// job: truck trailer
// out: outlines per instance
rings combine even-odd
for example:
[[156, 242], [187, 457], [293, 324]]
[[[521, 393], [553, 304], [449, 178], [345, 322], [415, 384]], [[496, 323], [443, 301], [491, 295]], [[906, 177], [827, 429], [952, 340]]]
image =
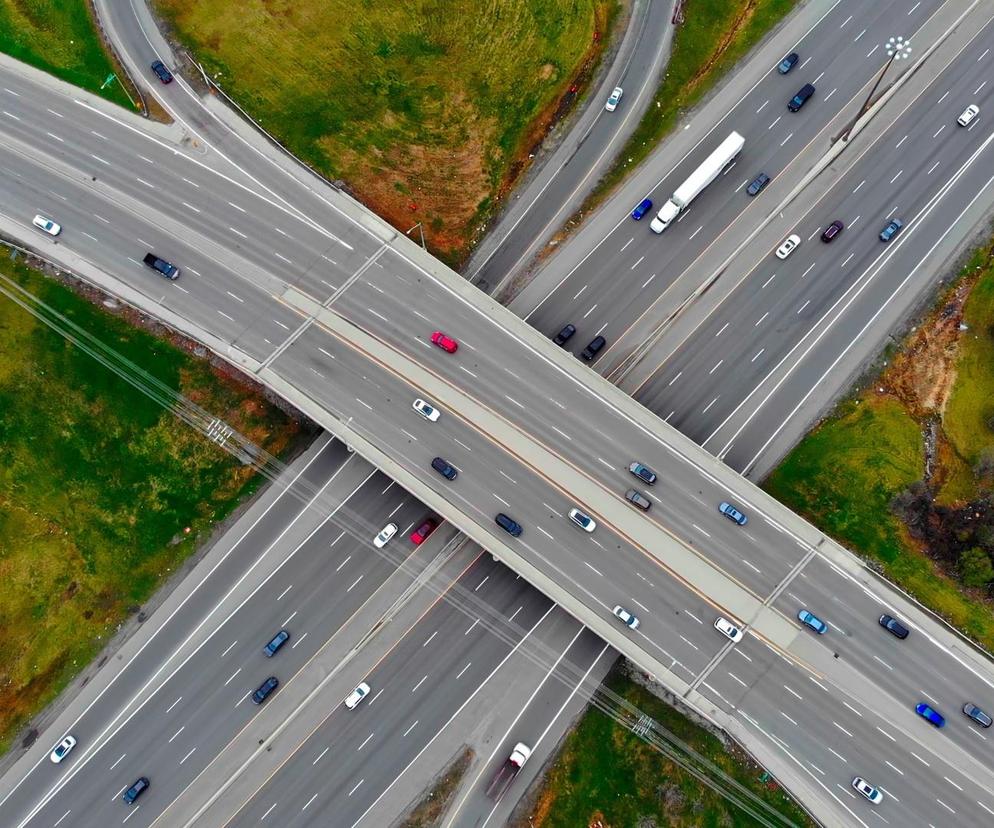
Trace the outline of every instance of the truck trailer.
[[656, 233], [662, 233], [697, 196], [735, 159], [744, 146], [744, 137], [733, 131], [677, 189], [670, 198], [662, 207], [650, 224], [650, 228]]

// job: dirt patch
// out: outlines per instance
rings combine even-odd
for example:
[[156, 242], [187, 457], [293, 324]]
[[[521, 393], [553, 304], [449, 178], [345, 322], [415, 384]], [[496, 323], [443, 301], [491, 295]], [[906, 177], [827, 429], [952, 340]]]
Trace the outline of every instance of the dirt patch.
[[912, 333], [905, 346], [884, 373], [881, 387], [896, 396], [916, 419], [921, 420], [937, 414], [942, 415], [956, 376], [955, 364], [961, 332], [960, 328], [963, 318], [963, 308], [975, 280], [965, 280], [955, 288], [947, 302]]
[[449, 765], [417, 804], [411, 810], [408, 815], [395, 822], [393, 828], [433, 828], [440, 823], [474, 758], [476, 753], [467, 746]]

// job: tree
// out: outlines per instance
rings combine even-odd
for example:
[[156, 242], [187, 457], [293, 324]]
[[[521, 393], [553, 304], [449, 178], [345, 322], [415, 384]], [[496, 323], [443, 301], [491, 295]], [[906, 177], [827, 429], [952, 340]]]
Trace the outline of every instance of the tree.
[[979, 547], [973, 547], [962, 552], [959, 559], [960, 576], [964, 584], [969, 587], [984, 587], [994, 580], [994, 566], [988, 553]]

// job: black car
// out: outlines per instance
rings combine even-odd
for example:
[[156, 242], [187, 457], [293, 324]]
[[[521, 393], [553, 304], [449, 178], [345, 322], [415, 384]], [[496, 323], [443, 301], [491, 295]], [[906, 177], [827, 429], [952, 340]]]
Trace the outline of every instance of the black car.
[[562, 346], [575, 334], [576, 330], [575, 326], [571, 324], [566, 324], [553, 339], [555, 345]]
[[514, 537], [519, 537], [522, 533], [522, 527], [516, 522], [504, 513], [499, 513], [495, 519], [495, 523]]
[[594, 358], [605, 345], [607, 340], [602, 336], [597, 336], [587, 345], [581, 353], [581, 358], [586, 361], [592, 361]]
[[907, 638], [909, 634], [909, 630], [896, 619], [889, 615], [883, 613], [878, 620], [880, 625], [897, 637], [901, 639]]
[[966, 703], [963, 707], [963, 713], [982, 727], [989, 728], [992, 724], [992, 720], [990, 716], [977, 706], [971, 703]]
[[826, 243], [830, 242], [840, 234], [844, 228], [844, 224], [841, 220], [836, 220], [831, 222], [821, 235], [821, 240]]
[[152, 70], [164, 85], [172, 82], [173, 76], [161, 60], [156, 60], [151, 65]]
[[264, 654], [268, 657], [272, 657], [285, 643], [289, 637], [289, 633], [285, 630], [280, 630], [266, 646], [264, 649]]
[[778, 66], [778, 70], [780, 74], [787, 74], [796, 65], [799, 60], [799, 56], [798, 53], [794, 52], [785, 57]]
[[181, 270], [171, 263], [156, 256], [152, 253], [148, 253], [144, 256], [143, 261], [146, 265], [167, 278], [174, 280], [178, 278]]
[[133, 804], [138, 797], [147, 790], [150, 784], [148, 778], [144, 777], [140, 777], [132, 786], [125, 791], [122, 797], [123, 801], [128, 804]]
[[747, 195], [754, 196], [761, 192], [770, 181], [771, 177], [761, 172], [749, 185], [747, 189]]
[[252, 695], [252, 699], [255, 704], [260, 704], [275, 690], [279, 683], [278, 679], [273, 675], [263, 682]]
[[804, 85], [788, 103], [787, 107], [790, 111], [795, 112], [799, 111], [805, 103], [815, 92], [815, 86], [809, 83]]
[[444, 477], [450, 481], [455, 480], [458, 474], [458, 470], [442, 458], [440, 457], [434, 457], [431, 463], [432, 468]]

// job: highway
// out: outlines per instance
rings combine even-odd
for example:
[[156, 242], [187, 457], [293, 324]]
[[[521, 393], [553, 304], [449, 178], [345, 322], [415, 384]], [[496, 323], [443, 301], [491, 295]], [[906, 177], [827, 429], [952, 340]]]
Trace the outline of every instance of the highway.
[[[244, 264], [235, 274], [226, 272], [225, 268], [218, 266], [219, 256], [211, 257], [211, 250], [216, 246], [208, 241], [205, 246], [191, 244], [190, 248], [174, 258], [190, 274], [197, 276], [205, 274], [222, 276], [226, 283], [222, 283], [220, 279], [201, 279], [191, 300], [184, 297], [169, 297], [181, 311], [206, 325], [229, 326], [233, 341], [243, 348], [256, 349], [253, 353], [266, 354], [268, 345], [276, 340], [273, 336], [283, 337], [277, 332], [281, 329], [278, 320], [289, 327], [296, 322], [292, 314], [282, 315], [279, 307], [268, 302], [260, 290], [245, 291], [236, 286], [240, 280], [245, 287], [246, 274], [254, 274], [253, 268], [264, 269], [257, 264], [261, 261], [272, 261], [272, 246], [267, 250], [263, 244], [241, 246], [243, 242], [235, 242], [236, 251], [231, 260]], [[482, 339], [473, 339], [480, 335], [478, 320], [462, 306], [456, 305], [450, 333], [457, 335], [465, 344], [475, 344], [476, 349], [469, 362], [460, 363], [460, 369], [452, 368], [453, 363], [444, 362], [434, 367], [444, 375], [451, 368], [453, 378], [456, 370], [478, 372], [478, 376], [482, 375], [490, 385], [482, 396], [488, 407], [495, 409], [502, 405], [504, 416], [519, 423], [525, 428], [541, 425], [538, 421], [552, 415], [551, 419], [559, 426], [559, 431], [566, 431], [571, 437], [554, 436], [546, 427], [543, 442], [554, 447], [557, 454], [572, 453], [578, 438], [587, 445], [602, 444], [601, 429], [592, 427], [598, 424], [602, 414], [585, 408], [589, 401], [567, 385], [567, 392], [559, 398], [562, 405], [568, 400], [567, 413], [547, 406], [543, 409], [539, 404], [541, 400], [527, 400], [531, 410], [521, 415], [513, 405], [499, 400], [501, 396], [509, 396], [519, 378], [502, 374], [503, 367], [492, 357], [488, 361], [486, 354], [506, 354], [504, 344], [494, 345], [492, 339], [488, 347], [482, 347]], [[363, 273], [369, 281], [358, 279], [352, 281], [336, 300], [334, 306], [336, 311], [355, 321], [368, 326], [370, 317], [365, 315], [371, 306], [379, 313], [387, 317], [393, 323], [377, 333], [394, 348], [417, 354], [416, 348], [426, 347], [423, 337], [423, 321], [405, 320], [405, 328], [396, 327], [397, 315], [409, 308], [417, 308], [427, 316], [443, 303], [437, 295], [427, 295], [424, 283], [411, 282], [411, 292], [400, 294], [402, 280], [411, 276], [401, 271], [400, 264], [388, 254], [383, 254]], [[733, 527], [729, 524], [720, 523], [719, 530], [715, 530], [707, 524], [708, 537], [718, 536], [716, 541], [706, 540], [695, 534], [695, 526], [701, 523], [699, 516], [700, 509], [705, 508], [712, 510], [710, 520], [715, 521], [713, 509], [715, 498], [705, 499], [695, 505], [689, 487], [678, 488], [671, 487], [666, 490], [666, 499], [655, 501], [651, 515], [659, 515], [661, 508], [666, 508], [664, 521], [685, 543], [707, 545], [709, 555], [715, 556], [722, 566], [734, 566], [742, 572], [737, 573], [749, 590], [764, 593], [794, 565], [791, 560], [783, 560], [771, 551], [777, 546], [775, 529], [764, 529], [769, 535], [760, 535], [750, 547], [748, 561], [760, 571], [756, 573], [730, 557], [736, 553], [733, 549]], [[468, 508], [476, 508], [483, 515], [492, 514], [499, 506], [490, 498], [499, 496], [493, 490], [497, 487], [484, 477], [491, 468], [501, 468], [502, 464], [493, 462], [501, 456], [491, 446], [478, 447], [473, 441], [479, 438], [465, 423], [458, 423], [445, 433], [445, 438], [462, 439], [467, 446], [472, 445], [471, 452], [481, 452], [481, 460], [457, 462], [456, 458], [449, 458], [458, 465], [463, 473], [459, 480], [465, 484], [467, 475], [472, 478], [467, 489], [460, 489], [460, 497], [465, 499]], [[376, 402], [392, 400], [400, 395], [396, 390], [399, 386], [386, 379], [371, 382], [363, 365], [352, 354], [335, 352], [335, 365], [329, 362], [316, 366], [314, 354], [322, 345], [316, 344], [321, 335], [314, 334], [314, 343], [310, 341], [311, 331], [303, 339], [302, 345], [314, 345], [307, 359], [302, 359], [300, 364], [289, 366], [287, 374], [302, 382], [312, 380], [315, 371], [329, 373], [320, 375], [323, 381], [330, 375], [342, 371], [345, 376], [336, 380], [342, 387], [333, 386], [329, 391], [340, 391], [346, 387], [353, 390], [365, 381], [372, 390], [378, 384], [382, 389], [377, 391]], [[291, 260], [282, 274], [295, 285], [319, 291], [329, 289], [316, 287], [326, 279], [336, 289], [345, 284], [346, 280], [342, 279], [340, 284], [325, 274], [315, 279], [316, 273], [313, 268], [317, 256], [325, 255], [331, 259], [332, 251], [339, 248], [351, 257], [361, 246], [361, 233], [355, 238], [349, 237], [347, 241], [329, 240], [322, 235], [321, 240], [312, 242], [310, 251], [306, 253], [303, 262]], [[113, 215], [115, 220], [99, 230], [99, 241], [87, 252], [96, 261], [104, 261], [107, 256], [106, 242], [108, 237], [116, 241], [133, 245], [135, 236], [147, 242], [147, 229], [136, 230], [133, 237], [126, 230], [129, 219], [126, 214], [132, 203], [123, 198], [118, 206], [108, 206], [107, 215]], [[561, 532], [567, 530], [572, 531], [563, 521], [562, 512], [567, 503], [558, 501], [555, 507], [543, 509], [531, 502], [525, 512], [515, 512], [514, 516], [528, 527], [544, 527], [545, 531], [562, 537]], [[411, 442], [410, 436], [423, 439], [425, 424], [419, 424], [417, 428], [388, 412], [384, 419], [384, 426], [409, 432], [406, 437], [399, 436], [398, 454], [413, 467], [424, 468], [425, 457], [431, 458]], [[12, 189], [7, 203], [22, 203], [30, 196], [37, 199], [37, 191], [33, 182], [44, 181], [44, 173], [39, 172], [37, 177], [33, 171], [29, 182], [15, 178], [9, 185]], [[189, 221], [189, 210], [184, 212], [183, 201], [171, 205], [169, 197], [165, 195], [162, 203], [156, 202], [155, 213], [160, 213], [164, 209], [168, 212], [164, 223]], [[257, 227], [248, 219], [243, 218], [231, 223], [255, 232], [245, 232], [248, 238], [262, 238], [262, 231], [272, 235], [273, 219], [271, 215], [268, 221], [260, 220]], [[621, 450], [620, 457], [612, 459], [611, 488], [622, 489], [628, 485], [626, 475], [622, 470], [628, 459]], [[683, 658], [676, 658], [679, 665], [691, 665], [690, 672], [703, 667], [700, 660], [704, 656], [695, 656], [693, 651], [685, 645], [674, 644], [671, 649], [676, 650], [682, 646], [687, 652]], [[241, 310], [240, 315], [228, 314], [232, 321], [216, 319], [220, 314], [212, 315], [210, 311], [220, 306], [226, 309], [237, 307], [236, 302], [250, 306]], [[197, 230], [212, 238], [215, 233], [226, 234], [219, 221], [214, 228], [197, 220]], [[654, 612], [645, 618], [644, 629], [649, 630], [657, 607], [662, 612], [667, 603], [666, 596], [659, 596], [653, 606]], [[120, 181], [101, 176], [101, 182], [110, 187], [109, 182], [125, 191], [136, 187], [133, 181]], [[213, 191], [209, 196], [202, 197], [211, 201], [202, 201], [198, 195], [197, 205], [208, 203], [212, 212], [214, 208], [224, 210]], [[734, 687], [729, 689], [718, 683], [716, 678], [708, 676], [709, 684], [716, 686], [724, 697], [734, 698]], [[668, 634], [669, 630], [651, 630], [652, 645], [663, 651], [659, 637]], [[667, 463], [666, 455], [657, 455], [657, 460], [638, 455], [642, 459], [658, 468], [664, 467]], [[515, 477], [517, 471], [510, 466], [503, 466], [503, 474], [510, 474], [515, 488], [522, 482]], [[49, 192], [68, 192], [64, 182], [53, 182]], [[557, 548], [554, 535], [552, 541], [557, 555], [571, 553], [580, 560], [572, 550]], [[940, 699], [952, 692], [947, 685], [940, 685], [938, 692]], [[431, 427], [436, 429], [440, 425], [447, 429], [452, 418], [446, 412], [444, 421]], [[603, 471], [592, 465], [586, 470], [589, 475], [604, 475]], [[140, 268], [134, 272], [137, 282], [151, 278], [142, 272]], [[84, 166], [100, 163], [82, 158], [86, 153], [82, 153], [77, 161]], [[78, 217], [77, 226], [82, 226], [85, 221], [94, 222], [88, 215], [82, 214]], [[13, 168], [24, 161], [20, 159], [7, 159]], [[630, 563], [632, 559], [630, 550], [620, 560]], [[716, 635], [712, 632], [706, 633], [706, 629], [696, 636], [706, 642], [705, 634]], [[493, 507], [488, 510], [480, 508], [482, 502], [492, 503]], [[969, 766], [957, 755], [955, 761], [964, 767]], [[197, 256], [202, 256], [209, 264], [203, 265], [197, 261]], [[140, 219], [130, 219], [136, 227], [143, 224]], [[427, 351], [433, 358], [442, 359], [441, 354]], [[633, 596], [640, 593], [630, 590], [624, 590], [625, 594]], [[673, 641], [678, 641], [684, 634], [677, 631]], [[583, 574], [596, 584], [597, 576]], [[357, 406], [356, 410], [361, 416], [370, 417]], [[833, 592], [826, 592], [821, 598], [826, 601]], [[161, 290], [167, 287], [155, 282], [154, 287]], [[259, 333], [259, 325], [272, 325]], [[500, 480], [499, 476], [490, 471], [490, 478]], [[229, 297], [236, 289], [240, 293], [234, 298]], [[977, 692], [983, 692], [983, 685], [977, 684]], [[648, 592], [655, 592], [656, 584], [652, 584]], [[70, 222], [63, 219], [69, 234]], [[69, 203], [80, 203], [74, 198], [68, 198]], [[591, 593], [597, 591], [588, 585], [586, 589]], [[527, 523], [521, 516], [525, 514], [530, 518]], [[538, 480], [540, 487], [545, 486], [546, 482]], [[921, 723], [915, 722], [916, 729], [922, 727]], [[494, 334], [490, 331], [484, 331], [488, 337]], [[837, 245], [848, 237], [843, 235]], [[761, 721], [754, 713], [750, 713], [756, 720]], [[741, 646], [736, 652], [746, 652]], [[80, 244], [85, 245], [89, 243], [80, 239]], [[193, 253], [193, 246], [201, 253]], [[192, 261], [195, 265], [187, 265], [186, 261]], [[712, 641], [712, 647], [716, 649], [717, 643]], [[479, 351], [486, 352], [477, 358]], [[763, 554], [769, 558], [769, 563], [764, 559]], [[346, 235], [339, 229], [340, 237]], [[139, 253], [135, 258], [134, 263], [140, 258]], [[796, 256], [804, 252], [802, 247]], [[293, 370], [300, 372], [294, 377]], [[550, 387], [543, 382], [542, 388]], [[601, 604], [606, 607], [610, 600]], [[188, 289], [191, 284], [185, 279]], [[689, 604], [692, 612], [695, 605]], [[18, 192], [17, 187], [26, 188]], [[301, 236], [309, 237], [305, 231]], [[691, 522], [697, 517], [697, 523]], [[553, 391], [553, 396], [560, 391]], [[872, 620], [873, 612], [868, 617]]]

